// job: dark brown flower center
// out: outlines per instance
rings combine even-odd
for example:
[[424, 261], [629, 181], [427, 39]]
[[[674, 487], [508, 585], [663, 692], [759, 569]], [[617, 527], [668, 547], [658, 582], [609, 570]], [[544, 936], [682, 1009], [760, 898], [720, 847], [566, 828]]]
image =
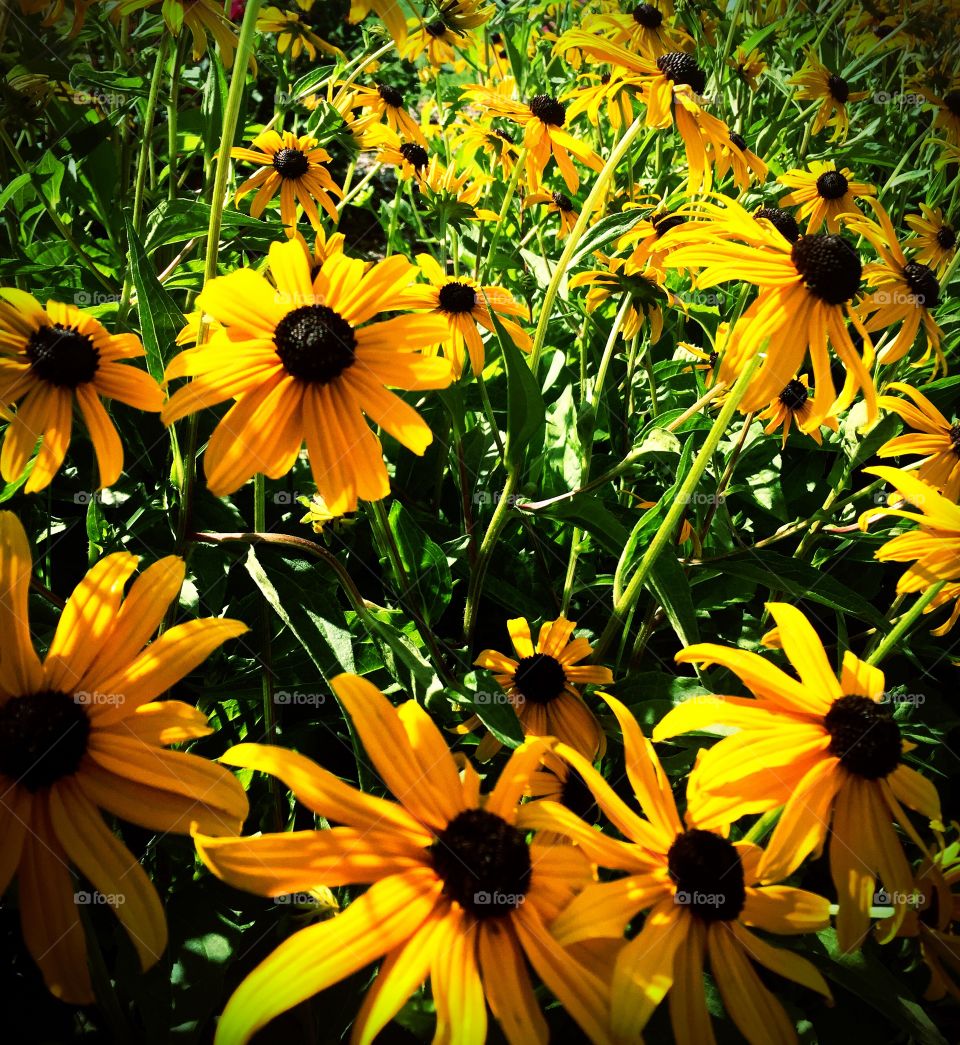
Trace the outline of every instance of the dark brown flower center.
[[335, 379], [355, 361], [356, 337], [350, 324], [338, 313], [326, 305], [304, 305], [291, 311], [277, 325], [274, 336], [277, 354], [288, 374], [302, 381], [324, 385]]
[[297, 148], [281, 148], [274, 154], [273, 166], [283, 179], [293, 179], [301, 177], [309, 170], [309, 162], [305, 154]]
[[709, 352], [708, 360], [710, 368], [715, 367], [719, 359], [719, 354], [716, 350]]
[[663, 16], [661, 12], [651, 4], [642, 3], [637, 5], [633, 8], [632, 15], [633, 19], [642, 27], [651, 29], [657, 28], [662, 24]]
[[940, 288], [939, 283], [931, 269], [924, 264], [914, 261], [910, 261], [903, 267], [903, 276], [918, 304], [928, 309], [934, 308], [938, 305]]
[[870, 780], [883, 778], [895, 770], [901, 759], [901, 736], [899, 728], [888, 708], [864, 696], [852, 695], [836, 699], [822, 721], [831, 738], [828, 753], [839, 758], [843, 767], [852, 773]]
[[946, 93], [943, 98], [944, 104], [953, 116], [960, 117], [960, 89], [955, 89]]
[[50, 690], [24, 696], [10, 698], [0, 708], [0, 773], [33, 792], [48, 787], [62, 778], [75, 773], [87, 749], [90, 730], [90, 720], [83, 706], [73, 696], [59, 691]]
[[443, 37], [447, 30], [446, 24], [441, 20], [436, 20], [425, 25], [426, 31], [431, 37], [438, 38]]
[[457, 815], [436, 838], [429, 850], [434, 870], [443, 881], [445, 894], [479, 919], [508, 914], [523, 903], [529, 886], [532, 868], [529, 846], [521, 832], [498, 815], [479, 809], [471, 809]]
[[793, 412], [802, 408], [807, 401], [809, 394], [807, 388], [799, 380], [791, 380], [779, 395], [779, 401], [788, 409]]
[[848, 187], [848, 181], [842, 173], [835, 171], [824, 171], [816, 180], [816, 189], [821, 198], [827, 200], [834, 200], [842, 198], [846, 194]]
[[470, 285], [456, 281], [451, 281], [440, 288], [438, 297], [440, 306], [443, 311], [456, 314], [471, 312], [476, 305], [477, 297], [475, 289]]
[[669, 52], [659, 57], [656, 63], [660, 71], [672, 82], [690, 86], [696, 94], [703, 95], [706, 83], [706, 74], [699, 66], [692, 55], [682, 52]]
[[399, 151], [405, 160], [409, 163], [418, 171], [427, 165], [429, 157], [426, 149], [416, 143], [408, 142], [400, 145]]
[[668, 853], [668, 870], [676, 886], [675, 901], [688, 907], [692, 914], [707, 922], [735, 920], [743, 910], [746, 898], [744, 870], [739, 854], [732, 843], [714, 832], [698, 829], [691, 829], [677, 836]]
[[830, 304], [838, 305], [852, 299], [859, 288], [862, 272], [861, 262], [853, 247], [841, 236], [834, 234], [803, 235], [792, 245], [791, 258], [805, 285], [811, 293]]
[[514, 686], [521, 696], [535, 704], [546, 704], [559, 697], [564, 690], [566, 678], [562, 665], [553, 657], [547, 654], [536, 653], [521, 660], [514, 674]]
[[960, 422], [955, 422], [950, 428], [948, 436], [954, 453], [960, 458]]
[[571, 199], [565, 194], [558, 191], [552, 192], [552, 199], [555, 206], [561, 211], [566, 213], [573, 210], [573, 205]]
[[92, 380], [98, 370], [99, 350], [94, 346], [92, 338], [82, 333], [75, 327], [54, 324], [41, 326], [29, 336], [26, 348], [26, 354], [35, 376], [55, 386], [73, 389]]
[[795, 219], [791, 213], [783, 209], [775, 207], [761, 207], [755, 213], [756, 218], [767, 218], [789, 243], [794, 243], [800, 238], [800, 229]]
[[729, 138], [731, 143], [736, 146], [739, 150], [744, 151], [748, 148], [746, 140], [739, 133], [733, 132], [729, 132]]
[[377, 89], [382, 100], [389, 106], [396, 108], [402, 108], [404, 99], [402, 93], [394, 87], [384, 84], [379, 84]]
[[849, 86], [843, 78], [834, 73], [830, 73], [827, 84], [828, 90], [833, 99], [840, 104], [844, 104], [848, 99], [850, 91]]
[[943, 225], [938, 230], [936, 234], [936, 239], [939, 246], [945, 250], [949, 250], [955, 247], [957, 241], [956, 234], [953, 228], [947, 225]]
[[660, 215], [654, 215], [650, 220], [657, 237], [660, 238], [672, 229], [684, 223], [686, 219], [681, 215], [665, 213]]
[[543, 123], [552, 126], [563, 126], [565, 122], [565, 106], [555, 98], [545, 94], [541, 94], [533, 97], [528, 104], [531, 113]]

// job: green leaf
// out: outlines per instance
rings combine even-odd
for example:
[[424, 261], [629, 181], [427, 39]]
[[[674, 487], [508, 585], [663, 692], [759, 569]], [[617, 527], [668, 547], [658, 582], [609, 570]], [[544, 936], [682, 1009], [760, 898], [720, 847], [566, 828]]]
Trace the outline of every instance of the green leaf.
[[32, 179], [30, 173], [22, 173], [10, 181], [0, 192], [0, 209], [4, 206], [12, 196], [22, 189], [32, 185]]
[[534, 518], [545, 517], [572, 523], [593, 536], [608, 553], [619, 556], [630, 537], [629, 531], [598, 497], [588, 493], [581, 493], [570, 499], [558, 502], [537, 511]]
[[[508, 748], [515, 748], [524, 740], [521, 724], [514, 708], [506, 694], [489, 672], [481, 670], [467, 675], [464, 680], [466, 690], [469, 697], [469, 708], [498, 740]], [[456, 696], [462, 703], [462, 697]]]
[[597, 222], [586, 231], [577, 249], [572, 256], [567, 267], [569, 272], [582, 259], [611, 241], [616, 239], [630, 231], [644, 216], [644, 210], [639, 208], [606, 216]]
[[[452, 578], [446, 555], [441, 547], [430, 538], [398, 501], [394, 500], [389, 512], [389, 525], [395, 539], [405, 573], [411, 584], [418, 594], [417, 604], [421, 607], [427, 624], [435, 624], [450, 601], [452, 586]], [[401, 601], [408, 593], [398, 593]]]
[[165, 367], [175, 351], [176, 338], [186, 321], [181, 311], [160, 283], [128, 217], [125, 215], [131, 274], [137, 293], [137, 305], [148, 370], [156, 380], [162, 381]]
[[[157, 248], [166, 244], [183, 242], [193, 238], [206, 237], [211, 209], [209, 204], [196, 200], [175, 199], [161, 202], [146, 220], [144, 249], [149, 255]], [[247, 229], [261, 234], [263, 239], [269, 242], [276, 238], [276, 233], [266, 222], [253, 218], [236, 210], [226, 209], [222, 216], [222, 235], [228, 235], [231, 229]]]
[[646, 586], [650, 589], [664, 609], [676, 635], [684, 645], [691, 645], [700, 641], [696, 613], [691, 595], [689, 581], [680, 563], [669, 550], [665, 550], [653, 565], [646, 581]]

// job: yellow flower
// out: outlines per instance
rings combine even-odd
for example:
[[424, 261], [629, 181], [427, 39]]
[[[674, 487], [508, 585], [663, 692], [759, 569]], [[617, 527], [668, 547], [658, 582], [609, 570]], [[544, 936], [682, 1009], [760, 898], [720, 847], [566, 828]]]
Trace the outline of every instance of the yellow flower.
[[522, 206], [526, 207], [536, 204], [546, 204], [548, 213], [557, 214], [559, 218], [555, 237], [558, 241], [565, 238], [572, 230], [579, 216], [579, 213], [570, 197], [560, 191], [548, 192], [543, 190], [526, 196]]
[[773, 884], [779, 877], [761, 881], [758, 869], [764, 851], [749, 842], [729, 842], [725, 825], [701, 827], [700, 796], [689, 789], [686, 816], [681, 820], [668, 780], [653, 749], [627, 708], [613, 697], [605, 697], [623, 731], [627, 778], [646, 820], [637, 815], [580, 753], [562, 744], [555, 748], [580, 775], [623, 841], [597, 832], [561, 805], [545, 800], [528, 804], [520, 813], [522, 826], [565, 832], [597, 865], [626, 873], [625, 877], [588, 885], [550, 926], [556, 939], [569, 945], [596, 938], [619, 938], [640, 912], [650, 909], [640, 931], [620, 949], [611, 980], [612, 1029], [617, 1042], [636, 1042], [660, 1001], [669, 993], [672, 1031], [678, 1045], [697, 1045], [714, 1040], [702, 979], [706, 958], [732, 1020], [750, 1042], [794, 1041], [793, 1022], [757, 973], [752, 962], [831, 998], [827, 984], [811, 963], [790, 950], [776, 948], [751, 930], [788, 935], [824, 929], [829, 921], [829, 901], [806, 890]]
[[883, 394], [878, 405], [894, 412], [913, 429], [913, 433], [894, 437], [877, 450], [877, 456], [885, 458], [907, 454], [919, 454], [924, 456], [916, 473], [919, 479], [939, 489], [949, 501], [960, 501], [960, 421], [950, 422], [920, 391], [905, 383], [892, 382], [886, 390], [901, 392], [914, 402]]
[[24, 941], [51, 992], [65, 1002], [82, 1005], [94, 1002], [72, 866], [100, 893], [128, 933], [144, 970], [156, 963], [166, 946], [167, 930], [161, 899], [137, 860], [103, 821], [100, 810], [156, 832], [187, 834], [193, 821], [210, 834], [238, 834], [249, 809], [240, 783], [227, 771], [195, 755], [165, 750], [166, 746], [212, 733], [202, 712], [178, 700], [156, 700], [227, 640], [248, 630], [240, 621], [208, 618], [176, 625], [151, 644], [147, 644], [184, 582], [184, 561], [172, 555], [149, 566], [123, 594], [139, 560], [125, 551], [107, 556], [90, 569], [66, 603], [43, 663], [34, 650], [28, 616], [28, 593], [33, 568], [26, 534], [16, 516], [0, 512], [0, 631], [5, 639], [0, 669], [0, 894], [16, 876]]
[[252, 217], [259, 217], [276, 192], [280, 191], [281, 218], [288, 236], [293, 237], [296, 232], [298, 204], [302, 207], [314, 229], [320, 227], [320, 219], [314, 200], [318, 202], [335, 222], [339, 217], [330, 194], [342, 197], [342, 191], [333, 181], [323, 164], [330, 159], [329, 153], [317, 146], [317, 140], [309, 135], [298, 136], [288, 131], [281, 135], [270, 129], [253, 138], [254, 149], [236, 147], [231, 150], [231, 157], [260, 165], [261, 169], [237, 189], [235, 202], [256, 189], [250, 212]]
[[720, 181], [732, 168], [734, 184], [742, 190], [748, 189], [754, 179], [761, 184], [767, 179], [768, 167], [761, 158], [749, 148], [743, 136], [735, 132], [729, 132], [729, 142], [722, 145], [719, 154], [714, 158], [716, 179]]
[[258, 31], [277, 34], [277, 50], [282, 55], [289, 52], [291, 58], [296, 59], [303, 53], [312, 61], [316, 59], [318, 52], [345, 59], [345, 55], [341, 49], [322, 39], [300, 20], [299, 15], [295, 12], [267, 6], [258, 13], [256, 27]]
[[688, 797], [695, 801], [695, 824], [710, 829], [743, 815], [784, 807], [758, 869], [758, 879], [769, 884], [791, 875], [809, 854], [820, 854], [830, 827], [829, 865], [838, 897], [837, 934], [841, 948], [848, 952], [859, 948], [869, 929], [876, 878], [895, 899], [893, 915], [886, 922], [883, 939], [893, 938], [906, 912], [906, 898], [912, 891], [914, 877], [892, 823], [896, 822], [923, 851], [923, 845], [900, 803], [906, 805], [939, 827], [940, 805], [934, 785], [902, 760], [909, 749], [885, 699], [884, 673], [846, 650], [838, 678], [813, 627], [799, 609], [783, 603], [769, 603], [777, 628], [764, 642], [781, 646], [797, 677], [789, 675], [759, 654], [708, 643], [687, 647], [676, 656], [678, 663], [717, 664], [736, 674], [755, 698], [724, 696], [686, 701], [669, 712], [653, 731], [654, 743], [693, 730], [735, 729], [700, 757], [688, 783]]
[[915, 234], [905, 240], [904, 247], [916, 249], [916, 260], [934, 269], [938, 278], [942, 278], [956, 253], [957, 245], [957, 235], [955, 229], [945, 218], [940, 208], [932, 208], [919, 204], [921, 215], [906, 214], [905, 221]]
[[796, 97], [801, 100], [821, 100], [813, 124], [812, 133], [817, 134], [826, 127], [831, 126], [835, 129], [830, 141], [845, 140], [849, 131], [848, 103], [866, 98], [868, 92], [851, 92], [849, 84], [844, 78], [828, 69], [815, 54], [809, 52], [799, 73], [786, 82], [799, 87]]
[[732, 68], [738, 77], [746, 83], [753, 92], [757, 91], [759, 86], [758, 81], [759, 77], [767, 68], [767, 63], [764, 56], [757, 48], [753, 48], [748, 54], [742, 47], [738, 47], [734, 55], [727, 59], [727, 65]]
[[352, 132], [361, 136], [372, 127], [383, 121], [387, 128], [402, 138], [411, 139], [426, 148], [427, 142], [419, 123], [405, 109], [403, 93], [396, 88], [382, 82], [376, 88], [352, 86], [351, 108], [358, 108], [362, 110], [361, 115], [353, 121]]
[[799, 207], [798, 217], [801, 221], [808, 220], [807, 233], [817, 233], [825, 222], [830, 232], [838, 232], [840, 228], [840, 218], [845, 215], [863, 215], [855, 203], [855, 197], [876, 195], [876, 189], [871, 185], [854, 181], [852, 172], [848, 167], [838, 171], [834, 162], [811, 161], [807, 171], [795, 169], [786, 172], [777, 179], [780, 183], [795, 190], [780, 199], [780, 205]]
[[455, 378], [462, 374], [465, 357], [469, 356], [473, 374], [482, 374], [485, 354], [478, 327], [495, 331], [491, 311], [495, 314], [516, 345], [527, 352], [531, 347], [532, 339], [519, 325], [506, 317], [511, 316], [529, 317], [529, 308], [514, 299], [508, 290], [498, 286], [481, 286], [469, 277], [447, 275], [432, 256], [420, 253], [416, 258], [421, 272], [430, 282], [413, 284], [399, 294], [397, 301], [398, 307], [432, 310], [430, 314], [445, 318], [448, 330], [439, 341], [439, 347], [452, 364]]
[[224, 65], [228, 70], [232, 67], [238, 39], [232, 24], [224, 13], [223, 6], [214, 0], [121, 0], [114, 10], [120, 15], [128, 15], [161, 4], [161, 12], [166, 28], [174, 37], [178, 37], [184, 26], [189, 30], [192, 40], [192, 56], [196, 62], [206, 53], [208, 32], [216, 42]]
[[865, 473], [878, 476], [895, 487], [909, 504], [919, 509], [921, 514], [891, 508], [870, 510], [860, 515], [859, 524], [864, 531], [876, 519], [889, 516], [904, 518], [919, 523], [919, 529], [899, 534], [885, 543], [874, 555], [879, 561], [913, 562], [901, 576], [897, 585], [898, 594], [922, 593], [936, 583], [946, 582], [943, 588], [924, 609], [925, 614], [951, 602], [955, 604], [947, 621], [931, 633], [940, 637], [949, 632], [960, 617], [960, 508], [919, 478], [894, 468], [878, 466], [864, 469]]
[[216, 1045], [242, 1045], [274, 1017], [382, 958], [380, 970], [361, 1006], [351, 1036], [356, 1045], [371, 1043], [423, 981], [430, 978], [437, 1017], [436, 1040], [483, 1042], [487, 1034], [487, 1003], [511, 1045], [547, 1038], [546, 1024], [534, 993], [527, 962], [577, 1022], [589, 1041], [608, 1044], [606, 982], [553, 940], [547, 927], [591, 877], [589, 862], [575, 847], [544, 845], [518, 828], [518, 804], [546, 747], [542, 741], [527, 742], [512, 755], [491, 793], [481, 797], [479, 777], [468, 763], [460, 769], [431, 717], [412, 700], [395, 707], [373, 686], [359, 677], [341, 674], [332, 684], [373, 764], [398, 803], [359, 792], [303, 756], [274, 746], [242, 744], [222, 757], [230, 765], [268, 772], [281, 779], [308, 808], [340, 826], [225, 841], [198, 834], [195, 841], [202, 860], [218, 877], [258, 895], [271, 896], [307, 889], [322, 881], [332, 885], [370, 885], [341, 915], [299, 931], [282, 944], [243, 981], [228, 1003], [217, 1027]]
[[429, 427], [411, 407], [383, 386], [411, 389], [445, 388], [452, 378], [448, 361], [421, 357], [418, 350], [443, 339], [448, 326], [442, 317], [410, 315], [369, 323], [379, 312], [398, 307], [397, 298], [417, 271], [400, 255], [371, 266], [340, 253], [329, 254], [315, 277], [301, 242], [273, 243], [269, 256], [275, 287], [254, 270], [242, 269], [208, 282], [196, 304], [225, 327], [201, 347], [180, 353], [166, 368], [166, 380], [191, 376], [195, 379], [171, 395], [162, 414], [165, 424], [230, 399], [237, 399], [212, 435], [203, 461], [209, 489], [218, 497], [234, 492], [258, 471], [276, 479], [289, 472], [305, 440], [316, 486], [331, 512], [339, 515], [356, 509], [358, 499], [379, 500], [389, 493], [389, 481], [378, 438], [368, 429], [364, 414], [415, 453], [422, 454], [433, 438]]
[[625, 340], [631, 339], [639, 333], [646, 321], [650, 324], [650, 345], [656, 344], [662, 336], [663, 326], [662, 304], [679, 305], [679, 301], [664, 285], [662, 271], [650, 264], [643, 266], [637, 265], [632, 258], [605, 258], [606, 268], [583, 271], [572, 277], [567, 285], [572, 289], [583, 286], [588, 286], [586, 302], [587, 311], [591, 313], [614, 295], [628, 295], [632, 303], [626, 314], [620, 333]]
[[[757, 414], [758, 420], [769, 421], [764, 430], [766, 434], [770, 434], [778, 428], [782, 428], [782, 441], [781, 448], [785, 447], [791, 424], [812, 437], [818, 446], [823, 443], [819, 427], [809, 427], [811, 410], [810, 402], [809, 383], [806, 375], [802, 375], [797, 379], [792, 379], [764, 411]], [[834, 431], [838, 431], [838, 420], [832, 416], [827, 416], [819, 423]]]
[[638, 3], [628, 12], [604, 12], [585, 17], [582, 22], [583, 30], [609, 38], [613, 43], [627, 46], [644, 57], [654, 61], [663, 54], [674, 51], [693, 51], [694, 41], [680, 25], [672, 25], [664, 18], [670, 14], [670, 5], [658, 5], [647, 3]]
[[[602, 728], [585, 704], [577, 686], [585, 684], [610, 684], [614, 679], [609, 668], [578, 663], [592, 654], [592, 648], [585, 638], [572, 638], [576, 623], [562, 617], [542, 625], [536, 645], [532, 641], [529, 625], [524, 618], [510, 619], [507, 625], [516, 657], [511, 657], [491, 649], [482, 651], [474, 663], [493, 672], [515, 709], [526, 736], [556, 736], [591, 758], [605, 749], [605, 737]], [[477, 757], [484, 762], [499, 750], [501, 744], [489, 733], [478, 745]], [[473, 729], [480, 721], [475, 718], [464, 724], [463, 729]]]
[[0, 290], [0, 406], [20, 405], [5, 435], [0, 460], [0, 472], [7, 483], [17, 480], [27, 466], [39, 438], [41, 447], [25, 487], [26, 494], [46, 488], [61, 467], [71, 440], [74, 402], [78, 405], [96, 454], [101, 487], [111, 486], [119, 477], [123, 466], [123, 448], [118, 434], [100, 399], [112, 398], [143, 411], [159, 412], [163, 399], [162, 389], [148, 373], [123, 364], [146, 353], [135, 334], [110, 334], [95, 318], [77, 307], [50, 300], [44, 309], [31, 295], [17, 289]]

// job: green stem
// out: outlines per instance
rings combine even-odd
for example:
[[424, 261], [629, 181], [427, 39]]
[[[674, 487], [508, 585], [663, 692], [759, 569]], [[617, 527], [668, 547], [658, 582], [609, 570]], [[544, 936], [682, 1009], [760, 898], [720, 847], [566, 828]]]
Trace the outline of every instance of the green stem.
[[392, 206], [389, 221], [385, 257], [389, 258], [393, 252], [393, 245], [398, 223], [399, 206], [401, 194], [403, 190], [403, 181], [398, 177]]
[[[260, 601], [261, 661], [261, 686], [264, 723], [264, 739], [267, 744], [277, 743], [277, 720], [273, 689], [271, 637], [271, 611], [265, 599]], [[265, 476], [258, 472], [254, 478], [254, 531], [263, 533], [266, 529], [266, 491]], [[284, 820], [281, 792], [277, 781], [271, 777], [270, 791], [272, 803], [273, 829], [278, 832], [283, 830]]]
[[627, 130], [614, 149], [595, 181], [585, 201], [580, 214], [567, 239], [540, 308], [540, 314], [534, 337], [530, 361], [531, 369], [536, 370], [545, 340], [553, 305], [563, 277], [595, 210], [599, 204], [617, 167], [644, 125], [645, 114], [641, 114]]
[[492, 517], [480, 547], [475, 568], [471, 573], [464, 615], [464, 631], [468, 646], [472, 641], [479, 599], [491, 557], [513, 502], [514, 494], [519, 483], [519, 472], [515, 470], [507, 475], [505, 486], [499, 497]]
[[523, 167], [525, 163], [527, 151], [524, 146], [519, 154], [507, 185], [489, 247], [486, 253], [482, 270], [485, 276], [487, 269], [487, 263], [493, 258], [509, 208], [515, 194], [517, 184]]
[[867, 664], [874, 665], [879, 664], [911, 627], [928, 605], [932, 602], [945, 586], [946, 581], [939, 581], [918, 597], [909, 611], [903, 615], [886, 635], [877, 647], [866, 659]]
[[740, 374], [708, 434], [690, 469], [652, 540], [637, 569], [614, 608], [610, 619], [595, 648], [594, 659], [599, 662], [622, 627], [628, 615], [632, 610], [652, 569], [670, 541], [696, 487], [738, 407], [761, 360], [759, 353], [753, 357]]
[[[152, 149], [152, 137], [160, 90], [167, 54], [167, 49], [170, 37], [165, 31], [161, 35], [150, 85], [143, 125], [141, 131], [141, 146], [136, 175], [133, 206], [131, 220], [134, 230], [139, 234], [141, 230], [141, 220], [147, 171]], [[173, 162], [172, 155], [169, 162]]]

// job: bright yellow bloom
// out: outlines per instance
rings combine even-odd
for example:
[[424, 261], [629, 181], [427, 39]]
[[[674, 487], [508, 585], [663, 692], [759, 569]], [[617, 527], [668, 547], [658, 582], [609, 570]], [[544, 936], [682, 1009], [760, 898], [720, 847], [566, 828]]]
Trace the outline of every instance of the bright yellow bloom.
[[905, 240], [904, 247], [916, 249], [916, 260], [935, 270], [938, 278], [942, 278], [956, 253], [957, 245], [957, 237], [956, 230], [945, 218], [940, 208], [932, 208], [920, 203], [921, 216], [907, 214], [905, 220], [914, 234]]
[[417, 270], [404, 258], [397, 255], [370, 267], [341, 253], [329, 254], [312, 280], [310, 263], [300, 241], [272, 244], [269, 264], [275, 286], [249, 268], [210, 281], [197, 299], [197, 305], [225, 327], [202, 346], [182, 352], [167, 366], [166, 379], [195, 378], [172, 395], [162, 411], [165, 424], [233, 398], [236, 402], [216, 427], [203, 460], [208, 486], [217, 497], [234, 492], [258, 471], [277, 479], [291, 470], [305, 440], [317, 489], [334, 515], [356, 510], [358, 498], [375, 501], [389, 494], [389, 480], [378, 439], [367, 425], [364, 414], [416, 454], [422, 454], [433, 439], [431, 429], [410, 406], [384, 386], [409, 389], [445, 388], [451, 381], [450, 364], [444, 359], [422, 357], [418, 350], [442, 340], [448, 327], [443, 317], [408, 315], [370, 323], [380, 312], [397, 307], [397, 295], [410, 284]]
[[625, 295], [631, 300], [620, 331], [621, 337], [628, 341], [639, 333], [646, 321], [650, 325], [650, 344], [656, 344], [662, 336], [663, 326], [662, 305], [683, 305], [664, 285], [664, 274], [651, 263], [642, 266], [635, 263], [633, 258], [605, 258], [606, 268], [583, 271], [570, 278], [568, 285], [570, 289], [587, 286], [586, 308], [590, 314], [611, 297]]
[[206, 53], [208, 32], [217, 43], [223, 64], [228, 69], [232, 68], [238, 39], [234, 27], [224, 13], [223, 5], [215, 0], [120, 0], [114, 11], [120, 15], [128, 15], [160, 4], [162, 16], [167, 30], [177, 38], [185, 25], [192, 37], [192, 58], [197, 62]]
[[[801, 375], [788, 383], [775, 400], [770, 403], [766, 410], [757, 414], [757, 419], [761, 421], [769, 421], [764, 430], [768, 435], [780, 427], [782, 431], [782, 441], [781, 448], [785, 447], [791, 425], [811, 436], [818, 445], [823, 444], [819, 427], [808, 428], [811, 410], [810, 401], [809, 383], [807, 375]], [[834, 431], [838, 431], [838, 420], [832, 416], [827, 416], [820, 423]]]
[[887, 391], [901, 392], [914, 402], [887, 395], [880, 396], [879, 405], [896, 413], [914, 432], [892, 438], [877, 450], [877, 456], [884, 458], [909, 454], [920, 454], [924, 457], [916, 474], [918, 478], [940, 490], [949, 501], [960, 501], [960, 421], [950, 422], [921, 391], [905, 383], [894, 382], [887, 386]]
[[261, 9], [258, 15], [256, 25], [257, 31], [275, 34], [278, 53], [282, 55], [289, 52], [291, 58], [296, 59], [303, 53], [312, 61], [316, 59], [318, 52], [346, 60], [342, 50], [319, 37], [310, 27], [302, 22], [297, 12], [267, 6]]
[[119, 478], [123, 465], [123, 448], [118, 434], [100, 399], [114, 399], [141, 410], [158, 413], [164, 400], [161, 388], [148, 373], [123, 364], [146, 353], [135, 334], [110, 334], [95, 318], [75, 306], [48, 300], [45, 308], [30, 295], [17, 289], [0, 290], [0, 406], [20, 405], [5, 435], [0, 460], [0, 472], [7, 483], [17, 480], [27, 466], [39, 438], [40, 449], [24, 490], [27, 494], [46, 488], [62, 465], [71, 440], [74, 402], [79, 406], [98, 461], [100, 488], [112, 485]]
[[868, 92], [851, 92], [848, 82], [825, 66], [812, 51], [806, 57], [803, 67], [788, 83], [800, 87], [795, 96], [801, 100], [821, 100], [813, 124], [812, 133], [817, 134], [826, 127], [831, 126], [835, 129], [830, 141], [845, 140], [849, 131], [848, 103], [866, 98]]
[[748, 53], [741, 47], [737, 47], [735, 54], [727, 60], [727, 65], [732, 68], [738, 77], [748, 84], [751, 91], [757, 91], [759, 86], [758, 79], [767, 68], [765, 56], [755, 47]]
[[397, 802], [359, 792], [303, 756], [274, 746], [242, 744], [222, 757], [227, 764], [267, 772], [279, 778], [310, 809], [340, 826], [224, 841], [198, 834], [195, 841], [202, 860], [215, 874], [234, 885], [267, 897], [326, 884], [370, 886], [339, 915], [298, 932], [282, 944], [245, 979], [228, 1003], [217, 1028], [217, 1045], [242, 1045], [274, 1017], [382, 958], [379, 972], [361, 1006], [350, 1037], [353, 1045], [368, 1045], [400, 1010], [410, 995], [429, 977], [437, 1016], [436, 1040], [483, 1043], [487, 1030], [487, 1004], [511, 1045], [546, 1040], [546, 1024], [533, 991], [527, 962], [594, 1043], [609, 1043], [606, 982], [553, 940], [547, 927], [591, 878], [589, 862], [575, 847], [544, 845], [518, 828], [518, 805], [545, 750], [544, 741], [530, 741], [513, 753], [490, 794], [481, 797], [479, 777], [469, 763], [459, 766], [430, 716], [412, 699], [395, 708], [373, 685], [357, 676], [340, 675], [332, 684], [373, 764]]
[[902, 806], [915, 810], [937, 827], [941, 810], [934, 785], [902, 760], [912, 746], [903, 741], [885, 694], [884, 674], [846, 650], [838, 677], [815, 630], [799, 609], [783, 603], [769, 603], [777, 628], [764, 642], [781, 646], [797, 677], [789, 675], [760, 654], [713, 644], [691, 645], [676, 655], [678, 663], [717, 664], [734, 673], [752, 693], [754, 698], [723, 696], [688, 700], [668, 713], [652, 732], [655, 743], [692, 730], [735, 729], [700, 757], [687, 785], [697, 827], [714, 828], [740, 816], [784, 807], [757, 872], [760, 880], [771, 884], [792, 874], [809, 854], [819, 855], [831, 829], [829, 851], [831, 873], [838, 896], [837, 937], [843, 951], [858, 949], [868, 932], [877, 877], [895, 899], [893, 915], [885, 922], [883, 939], [893, 938], [906, 912], [906, 898], [913, 890], [913, 874], [892, 824], [897, 822], [923, 852], [923, 845]]
[[531, 803], [521, 811], [521, 825], [562, 831], [597, 865], [627, 873], [624, 878], [588, 885], [550, 926], [555, 938], [568, 945], [599, 937], [618, 939], [640, 912], [650, 909], [641, 930], [620, 949], [611, 980], [612, 1030], [618, 1042], [637, 1042], [648, 1020], [669, 991], [672, 1030], [678, 1045], [697, 1045], [714, 1040], [702, 982], [706, 958], [730, 1016], [749, 1042], [796, 1041], [792, 1020], [760, 978], [752, 962], [831, 998], [826, 982], [811, 963], [790, 950], [776, 948], [750, 930], [789, 935], [823, 929], [829, 921], [829, 901], [806, 890], [771, 884], [780, 878], [761, 881], [758, 869], [764, 851], [749, 842], [730, 843], [725, 825], [701, 827], [700, 796], [688, 790], [687, 815], [681, 820], [668, 780], [651, 745], [626, 707], [612, 697], [605, 697], [623, 731], [626, 775], [646, 820], [629, 807], [581, 754], [562, 744], [555, 748], [577, 771], [623, 841], [594, 830], [561, 805], [546, 800]]
[[852, 171], [848, 167], [838, 171], [834, 162], [811, 161], [807, 171], [795, 169], [786, 172], [777, 179], [780, 183], [795, 190], [779, 200], [781, 207], [791, 206], [799, 208], [798, 217], [800, 221], [808, 220], [807, 233], [817, 233], [825, 222], [829, 232], [838, 232], [840, 228], [840, 218], [845, 215], [863, 215], [855, 201], [856, 197], [877, 195], [875, 187], [866, 183], [856, 182]]
[[0, 632], [4, 636], [0, 685], [0, 894], [16, 876], [23, 938], [52, 993], [67, 1003], [86, 1005], [94, 1000], [72, 866], [100, 893], [128, 933], [144, 970], [157, 962], [166, 946], [167, 928], [161, 900], [137, 859], [104, 822], [101, 811], [156, 832], [187, 834], [193, 821], [209, 834], [238, 834], [249, 811], [244, 791], [233, 775], [196, 755], [164, 750], [172, 744], [211, 734], [205, 715], [183, 701], [158, 699], [227, 640], [248, 630], [237, 620], [203, 618], [176, 625], [148, 643], [183, 583], [185, 566], [177, 556], [166, 557], [146, 569], [123, 594], [139, 560], [125, 551], [106, 556], [93, 566], [66, 603], [43, 663], [34, 650], [28, 615], [28, 594], [33, 567], [27, 537], [15, 515], [0, 512]]
[[522, 206], [526, 207], [536, 204], [547, 204], [547, 212], [559, 216], [555, 238], [559, 241], [567, 237], [572, 230], [579, 216], [579, 212], [570, 197], [560, 191], [548, 192], [543, 190], [526, 196]]

